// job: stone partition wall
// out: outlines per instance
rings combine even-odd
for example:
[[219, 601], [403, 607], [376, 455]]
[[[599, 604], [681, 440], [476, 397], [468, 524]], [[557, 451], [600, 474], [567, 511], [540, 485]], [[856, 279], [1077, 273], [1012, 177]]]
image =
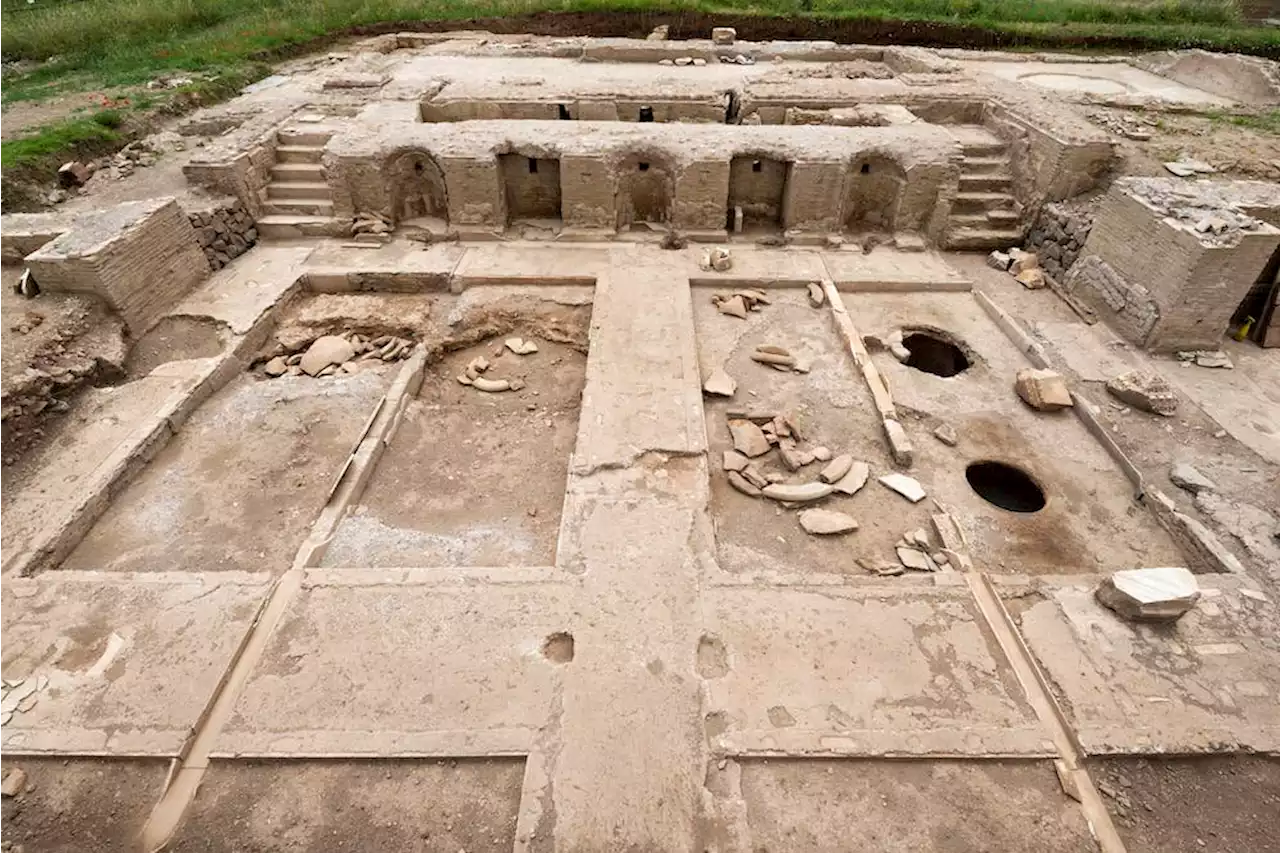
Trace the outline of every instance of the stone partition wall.
[[100, 296], [123, 320], [132, 336], [139, 336], [210, 273], [210, 268], [187, 216], [173, 197], [121, 204], [85, 221], [27, 257], [26, 261], [43, 290], [88, 293]]
[[[730, 211], [730, 172], [733, 159], [762, 159], [787, 164], [780, 225], [790, 236], [819, 235], [842, 231], [848, 199], [857, 196], [853, 172], [873, 157], [878, 169], [892, 174], [896, 202], [871, 200], [891, 213], [874, 224], [885, 230], [916, 230], [938, 240], [959, 180], [961, 153], [957, 141], [945, 128], [926, 125], [876, 127], [676, 125], [619, 122], [589, 126], [559, 121], [421, 125], [400, 123], [355, 129], [334, 135], [323, 156], [338, 219], [374, 211], [400, 221], [394, 203], [403, 180], [388, 167], [402, 152], [414, 151], [440, 166], [450, 228], [474, 235], [499, 232], [508, 225], [507, 185], [500, 159], [510, 154], [558, 163], [563, 227], [572, 231], [608, 233], [631, 225], [636, 192], [642, 193], [641, 207], [649, 206], [647, 187], [664, 188], [661, 214], [641, 210], [641, 219], [700, 235], [725, 235]], [[638, 174], [646, 162], [658, 171], [648, 176]]]
[[220, 269], [255, 245], [258, 237], [253, 218], [243, 203], [237, 198], [229, 197], [198, 204], [188, 203], [184, 205], [198, 242], [212, 270]]
[[1252, 207], [1280, 207], [1280, 187], [1252, 182], [1210, 181], [1127, 177], [1115, 182], [1102, 202], [1079, 259], [1062, 281], [1064, 290], [1100, 311], [1126, 338], [1155, 351], [1218, 348], [1236, 308], [1252, 287], [1280, 242], [1280, 229], [1240, 211], [1241, 199], [1247, 199]]
[[1036, 252], [1041, 266], [1055, 281], [1062, 282], [1067, 271], [1076, 261], [1093, 225], [1094, 212], [1086, 206], [1059, 202], [1044, 204], [1027, 238], [1027, 247]]

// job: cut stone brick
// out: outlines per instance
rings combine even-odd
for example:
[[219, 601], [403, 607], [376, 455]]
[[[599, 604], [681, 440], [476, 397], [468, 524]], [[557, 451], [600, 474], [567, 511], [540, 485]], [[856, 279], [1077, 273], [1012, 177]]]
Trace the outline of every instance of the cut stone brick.
[[1024, 368], [1018, 372], [1015, 381], [1015, 389], [1021, 399], [1033, 408], [1042, 411], [1054, 411], [1073, 406], [1073, 402], [1069, 391], [1063, 379], [1057, 372], [1048, 369]]
[[1094, 593], [1100, 603], [1129, 619], [1140, 621], [1175, 621], [1194, 607], [1201, 595], [1195, 576], [1188, 569], [1180, 567], [1161, 567], [1118, 571], [1102, 582]]

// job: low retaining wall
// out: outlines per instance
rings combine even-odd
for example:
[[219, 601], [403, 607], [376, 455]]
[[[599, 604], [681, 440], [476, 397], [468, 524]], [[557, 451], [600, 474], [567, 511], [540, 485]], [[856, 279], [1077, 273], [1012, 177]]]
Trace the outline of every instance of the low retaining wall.
[[197, 207], [185, 205], [188, 217], [195, 232], [198, 244], [208, 260], [211, 270], [220, 269], [255, 245], [258, 237], [253, 218], [243, 203], [239, 199], [228, 197]]
[[1049, 203], [1043, 207], [1028, 236], [1027, 242], [1030, 249], [1036, 253], [1041, 266], [1055, 281], [1062, 282], [1067, 271], [1076, 261], [1093, 225], [1094, 213], [1090, 210], [1082, 208], [1073, 208], [1061, 203]]

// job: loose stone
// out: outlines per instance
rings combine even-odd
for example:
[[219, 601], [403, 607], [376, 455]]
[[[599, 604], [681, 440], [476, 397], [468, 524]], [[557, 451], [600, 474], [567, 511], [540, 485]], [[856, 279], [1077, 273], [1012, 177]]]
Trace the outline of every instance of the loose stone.
[[891, 490], [899, 494], [913, 503], [917, 503], [926, 496], [926, 492], [916, 479], [895, 472], [878, 478], [879, 482]]
[[915, 571], [934, 572], [936, 568], [927, 553], [910, 547], [897, 547], [895, 551], [902, 565], [907, 569]]
[[1201, 595], [1195, 576], [1184, 567], [1160, 567], [1117, 571], [1101, 583], [1094, 594], [1100, 603], [1128, 619], [1140, 621], [1175, 621], [1196, 605]]
[[859, 527], [857, 521], [845, 513], [824, 509], [808, 509], [799, 513], [799, 523], [806, 532], [816, 535], [836, 535], [856, 531]]
[[825, 483], [834, 484], [843, 479], [851, 470], [854, 460], [850, 454], [843, 454], [831, 460], [829, 464], [825, 466], [818, 476]]
[[749, 463], [749, 459], [736, 451], [724, 451], [722, 463], [724, 470], [732, 472], [740, 472], [747, 467]]
[[827, 497], [834, 491], [831, 485], [819, 482], [811, 482], [802, 484], [768, 484], [762, 491], [765, 497], [784, 502], [801, 503], [810, 502]]
[[723, 368], [716, 368], [710, 375], [704, 383], [703, 388], [704, 392], [712, 396], [732, 397], [736, 391], [737, 383]]
[[810, 283], [807, 288], [808, 300], [811, 306], [815, 308], [821, 307], [826, 302], [825, 292], [821, 285], [814, 283]]
[[852, 464], [848, 472], [838, 481], [833, 484], [835, 491], [848, 495], [854, 495], [864, 486], [869, 478], [869, 466], [866, 462], [857, 461]]
[[756, 497], [761, 495], [761, 489], [749, 482], [743, 475], [736, 471], [729, 471], [727, 476], [730, 483], [736, 490], [746, 495]]

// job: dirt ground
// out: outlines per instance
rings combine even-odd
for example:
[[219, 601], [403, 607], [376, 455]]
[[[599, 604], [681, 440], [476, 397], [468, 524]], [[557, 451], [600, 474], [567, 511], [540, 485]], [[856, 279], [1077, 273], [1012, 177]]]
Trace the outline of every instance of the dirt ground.
[[1262, 756], [1219, 756], [1194, 758], [1112, 758], [1096, 760], [1092, 771], [1129, 853], [1170, 853], [1193, 850], [1208, 853], [1275, 853], [1280, 850], [1280, 759]]
[[888, 853], [987, 853], [991, 851], [1041, 851], [1045, 853], [1083, 853], [1097, 849], [1077, 805], [1063, 794], [1048, 762], [976, 761], [809, 761], [765, 760], [743, 763], [742, 792], [756, 853], [782, 853], [801, 850], [824, 853], [857, 849]]
[[[537, 339], [532, 333], [517, 331], [513, 334], [537, 341], [539, 352], [521, 357], [504, 350], [502, 337], [454, 352], [429, 367], [418, 398], [412, 402], [359, 507], [342, 524], [325, 558], [325, 565], [364, 567], [550, 565], [554, 560], [569, 459], [577, 436], [578, 413], [586, 366], [585, 356], [569, 347]], [[455, 381], [473, 359], [483, 356], [492, 363], [485, 376], [521, 380], [527, 384], [518, 392], [486, 394]]]
[[[260, 374], [243, 374], [209, 400], [118, 498], [63, 564], [63, 568], [127, 571], [202, 570], [285, 571], [324, 503], [327, 493], [388, 381], [389, 367], [372, 367], [352, 376], [263, 378]], [[191, 483], [205, 484], [193, 491]]]
[[136, 853], [137, 837], [162, 790], [169, 763], [161, 760], [60, 759], [5, 758], [4, 771], [20, 768], [28, 774], [27, 793], [3, 799], [3, 842], [5, 851], [32, 853], [83, 853], [90, 850], [106, 853]]
[[215, 762], [170, 850], [176, 853], [367, 853], [371, 851], [499, 853], [512, 850], [523, 774], [523, 760], [432, 760], [391, 761]]

